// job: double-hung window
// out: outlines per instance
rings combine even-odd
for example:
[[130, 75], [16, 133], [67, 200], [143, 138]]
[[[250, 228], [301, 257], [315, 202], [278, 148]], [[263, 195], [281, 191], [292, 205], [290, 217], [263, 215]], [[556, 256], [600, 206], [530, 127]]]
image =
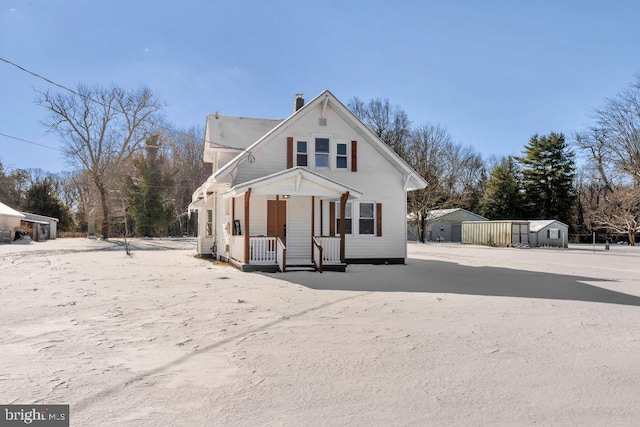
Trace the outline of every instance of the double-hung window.
[[308, 157], [307, 142], [305, 141], [297, 141], [296, 154], [296, 165], [299, 166], [308, 166]]
[[[352, 234], [352, 204], [353, 203], [349, 202], [345, 204], [345, 234]], [[339, 235], [340, 228], [340, 203], [336, 203], [336, 230]]]
[[206, 227], [205, 236], [210, 238], [213, 234], [213, 211], [211, 210], [206, 210], [207, 217], [206, 220]]
[[362, 202], [359, 205], [359, 235], [374, 235], [376, 230], [375, 223], [375, 216], [374, 203]]
[[315, 138], [315, 167], [325, 168], [329, 167], [329, 138]]
[[348, 165], [347, 154], [347, 143], [336, 143], [336, 169], [347, 169]]

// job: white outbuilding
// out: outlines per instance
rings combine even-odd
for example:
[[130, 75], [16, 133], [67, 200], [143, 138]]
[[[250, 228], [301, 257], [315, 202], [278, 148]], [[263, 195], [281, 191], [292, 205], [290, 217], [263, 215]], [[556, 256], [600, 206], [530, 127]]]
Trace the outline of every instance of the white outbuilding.
[[0, 202], [0, 243], [5, 242], [10, 242], [13, 238], [15, 232], [20, 226], [21, 221], [25, 216], [25, 215]]
[[35, 241], [42, 241], [52, 239], [56, 239], [57, 235], [57, 225], [60, 219], [42, 215], [24, 212], [23, 211], [24, 217], [21, 221], [29, 226], [27, 227], [31, 229], [31, 238]]
[[531, 220], [529, 223], [530, 238], [529, 239], [531, 247], [568, 247], [568, 225], [556, 220]]

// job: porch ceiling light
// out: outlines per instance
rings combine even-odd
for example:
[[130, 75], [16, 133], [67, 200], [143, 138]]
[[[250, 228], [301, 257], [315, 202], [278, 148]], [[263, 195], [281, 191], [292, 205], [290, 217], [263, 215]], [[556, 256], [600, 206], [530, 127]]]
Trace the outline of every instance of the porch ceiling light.
[[290, 197], [290, 195], [286, 194], [288, 195], [284, 195], [282, 196], [283, 198], [284, 199], [289, 199]]

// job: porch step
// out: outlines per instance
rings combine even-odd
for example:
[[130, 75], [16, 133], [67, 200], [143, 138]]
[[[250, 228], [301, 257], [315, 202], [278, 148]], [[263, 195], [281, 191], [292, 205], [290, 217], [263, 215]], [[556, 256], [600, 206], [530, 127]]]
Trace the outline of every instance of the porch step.
[[287, 272], [291, 272], [306, 271], [315, 272], [315, 266], [312, 264], [295, 264], [293, 265], [287, 265], [285, 271]]

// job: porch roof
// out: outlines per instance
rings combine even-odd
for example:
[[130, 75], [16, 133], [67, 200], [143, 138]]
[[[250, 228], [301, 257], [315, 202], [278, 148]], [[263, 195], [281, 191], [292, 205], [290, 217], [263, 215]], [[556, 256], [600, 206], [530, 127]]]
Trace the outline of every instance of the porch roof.
[[361, 197], [363, 193], [358, 190], [323, 176], [317, 173], [301, 167], [295, 167], [256, 179], [239, 184], [231, 188], [221, 196], [225, 197], [234, 197], [242, 195], [250, 188], [253, 195], [278, 195], [301, 196], [315, 196], [329, 199], [338, 198], [343, 194], [349, 192], [349, 199]]

